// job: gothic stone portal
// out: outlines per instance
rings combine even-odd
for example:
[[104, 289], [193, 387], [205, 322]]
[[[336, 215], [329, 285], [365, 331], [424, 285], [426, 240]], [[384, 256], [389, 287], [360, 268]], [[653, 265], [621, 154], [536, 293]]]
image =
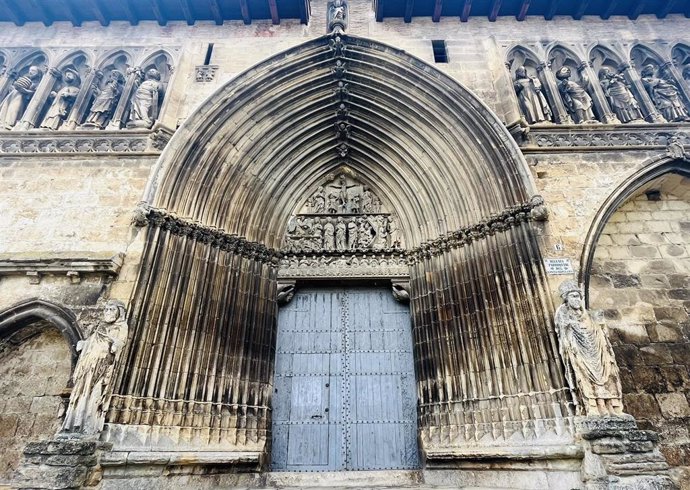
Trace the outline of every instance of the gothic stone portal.
[[409, 309], [396, 302], [388, 289], [362, 288], [358, 289], [316, 289], [299, 291], [291, 302], [279, 311], [273, 418], [272, 469], [287, 471], [309, 471], [403, 469], [417, 468], [419, 464], [417, 441], [416, 397]]

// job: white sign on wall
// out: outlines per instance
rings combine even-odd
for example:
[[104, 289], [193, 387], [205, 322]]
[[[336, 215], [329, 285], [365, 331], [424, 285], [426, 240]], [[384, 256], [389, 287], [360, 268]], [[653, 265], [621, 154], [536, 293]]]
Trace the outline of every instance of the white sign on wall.
[[552, 275], [569, 275], [574, 273], [573, 267], [570, 259], [564, 258], [545, 258], [545, 265], [547, 274]]

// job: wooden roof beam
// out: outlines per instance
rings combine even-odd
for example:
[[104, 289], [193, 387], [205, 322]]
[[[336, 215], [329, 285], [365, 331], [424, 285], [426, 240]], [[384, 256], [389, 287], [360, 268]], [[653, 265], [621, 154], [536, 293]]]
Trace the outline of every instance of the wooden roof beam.
[[465, 1], [462, 12], [460, 18], [461, 22], [467, 22], [469, 18], [471, 11], [472, 4], [472, 0], [465, 0]]
[[557, 11], [560, 4], [560, 0], [550, 0], [550, 4], [549, 2], [548, 8], [544, 16], [545, 20], [552, 20], [555, 16]]
[[636, 20], [640, 15], [644, 9], [646, 5], [646, 0], [638, 0], [633, 6], [628, 16], [630, 20]]
[[527, 14], [531, 1], [532, 0], [523, 0], [520, 10], [516, 18], [519, 21], [523, 21], [525, 18]]
[[573, 17], [576, 20], [581, 20], [585, 13], [590, 3], [590, 0], [581, 0], [579, 5]]
[[138, 17], [135, 14], [132, 8], [131, 1], [133, 0], [121, 0], [121, 6], [124, 10], [125, 14], [131, 25], [138, 25], [139, 21]]
[[64, 4], [66, 11], [68, 15], [68, 19], [72, 24], [73, 26], [78, 27], [82, 26], [83, 20], [80, 15], [77, 11], [71, 0], [64, 0]]
[[279, 25], [280, 23], [280, 18], [278, 13], [277, 4], [276, 0], [268, 0], [269, 7], [273, 24], [275, 25]]
[[382, 22], [383, 20], [383, 1], [385, 0], [376, 0], [375, 13], [377, 23], [378, 22]]
[[157, 0], [148, 0], [152, 8], [153, 13], [159, 25], [163, 26], [167, 24], [167, 19], [164, 15], [160, 6]]
[[500, 9], [502, 5], [502, 0], [493, 0], [493, 2], [491, 10], [489, 16], [489, 21], [491, 22], [495, 22], [498, 16]]
[[247, 25], [251, 24], [252, 20], [249, 10], [247, 0], [240, 0], [240, 6], [241, 12], [243, 19], [244, 24]]
[[406, 23], [410, 23], [412, 19], [412, 15], [414, 6], [414, 0], [406, 0], [405, 6], [404, 21]]
[[432, 17], [432, 21], [435, 22], [439, 22], [441, 17], [443, 4], [443, 0], [436, 0], [435, 2], [434, 11]]
[[618, 5], [618, 0], [610, 0], [610, 1], [604, 13], [602, 13], [601, 18], [606, 20], [610, 18], [613, 13]]
[[110, 16], [106, 14], [103, 10], [101, 4], [100, 6], [99, 0], [89, 0], [89, 4], [91, 8], [91, 10], [94, 14], [96, 18], [102, 26], [108, 26], [110, 23]]
[[50, 12], [46, 11], [43, 5], [38, 3], [34, 0], [21, 0], [21, 2], [25, 4], [34, 12], [36, 12], [37, 16], [42, 23], [46, 26], [52, 25], [53, 21]]
[[178, 0], [187, 24], [191, 26], [194, 25], [195, 19], [192, 13], [190, 4], [188, 0]]
[[665, 18], [676, 5], [677, 4], [677, 0], [666, 0], [665, 4], [663, 5], [656, 15], [660, 19], [661, 19]]
[[19, 26], [23, 26], [26, 22], [26, 18], [23, 13], [20, 12], [13, 0], [0, 0], [0, 6], [7, 16], [13, 23]]

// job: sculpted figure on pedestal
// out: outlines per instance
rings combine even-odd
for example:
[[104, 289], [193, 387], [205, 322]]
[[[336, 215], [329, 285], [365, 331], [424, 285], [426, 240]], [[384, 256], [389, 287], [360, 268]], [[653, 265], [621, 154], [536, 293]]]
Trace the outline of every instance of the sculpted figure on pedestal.
[[614, 72], [605, 66], [601, 71], [600, 76], [600, 82], [609, 102], [611, 108], [622, 123], [627, 123], [633, 121], [638, 121], [642, 120], [642, 115], [637, 101], [634, 97], [627, 84], [624, 77], [620, 74]]
[[28, 70], [27, 74], [18, 78], [13, 82], [12, 87], [9, 92], [0, 105], [0, 124], [3, 128], [8, 130], [13, 128], [22, 117], [42, 78], [42, 71], [36, 66], [31, 66]]
[[657, 76], [654, 65], [648, 64], [643, 67], [641, 74], [643, 83], [655, 105], [667, 121], [674, 122], [685, 121], [689, 119], [687, 111], [679, 95], [679, 90], [673, 81], [667, 77]]
[[328, 4], [328, 32], [343, 33], [347, 27], [348, 7], [345, 0], [331, 0]]
[[151, 128], [158, 116], [163, 93], [163, 85], [161, 82], [161, 74], [156, 68], [150, 68], [145, 75], [145, 80], [139, 84], [131, 100], [130, 119], [127, 125], [128, 128]]
[[579, 285], [573, 280], [567, 280], [560, 285], [559, 290], [563, 303], [556, 311], [555, 322], [560, 351], [566, 370], [566, 377], [572, 389], [577, 389], [584, 404], [584, 411], [586, 416], [622, 416], [622, 392], [618, 368], [603, 320], [595, 319], [585, 308]]
[[57, 130], [68, 116], [73, 104], [79, 93], [81, 81], [78, 73], [74, 69], [67, 68], [63, 75], [64, 86], [57, 92], [51, 92], [50, 97], [52, 98], [52, 102], [40, 127], [46, 129]]
[[596, 122], [592, 107], [592, 99], [585, 89], [579, 84], [571, 80], [571, 70], [567, 67], [562, 67], [557, 72], [556, 77], [560, 82], [558, 87], [566, 107], [569, 111], [575, 122], [579, 124], [583, 123]]
[[81, 352], [73, 376], [74, 385], [69, 404], [60, 433], [71, 434], [96, 435], [102, 428], [109, 397], [109, 387], [114, 371], [114, 366], [121, 353], [127, 338], [128, 328], [125, 317], [126, 313], [124, 304], [119, 301], [111, 300], [105, 305], [102, 318], [92, 334], [85, 340], [77, 342], [77, 350]]
[[521, 66], [516, 69], [514, 87], [517, 94], [521, 110], [526, 119], [529, 124], [533, 124], [552, 120], [552, 113], [547, 101], [542, 91], [542, 86], [540, 81], [535, 77], [529, 76], [525, 67]]
[[124, 80], [124, 76], [119, 70], [113, 70], [103, 89], [93, 86], [95, 98], [84, 126], [102, 129], [106, 127], [116, 107], [123, 90]]

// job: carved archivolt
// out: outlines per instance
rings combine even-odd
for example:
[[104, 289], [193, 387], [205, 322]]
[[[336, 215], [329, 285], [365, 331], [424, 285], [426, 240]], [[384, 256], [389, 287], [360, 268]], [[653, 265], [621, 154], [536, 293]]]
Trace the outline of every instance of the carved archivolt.
[[599, 43], [588, 50], [558, 44], [518, 45], [509, 50], [506, 61], [521, 114], [527, 124], [573, 124], [600, 123], [611, 124], [652, 122], [657, 123], [690, 121], [690, 51], [686, 45], [678, 44], [669, 51], [669, 56], [665, 59], [647, 46], [637, 44], [626, 50], [612, 42]]
[[167, 87], [172, 73], [173, 59], [171, 54], [162, 50], [151, 52], [141, 48], [133, 48], [127, 51], [122, 50], [101, 54], [95, 51], [77, 50], [58, 56], [53, 53], [19, 48], [0, 53], [0, 124], [0, 130], [25, 130], [39, 128], [50, 131], [82, 128], [87, 129], [118, 129], [129, 128], [150, 129], [160, 115]]

